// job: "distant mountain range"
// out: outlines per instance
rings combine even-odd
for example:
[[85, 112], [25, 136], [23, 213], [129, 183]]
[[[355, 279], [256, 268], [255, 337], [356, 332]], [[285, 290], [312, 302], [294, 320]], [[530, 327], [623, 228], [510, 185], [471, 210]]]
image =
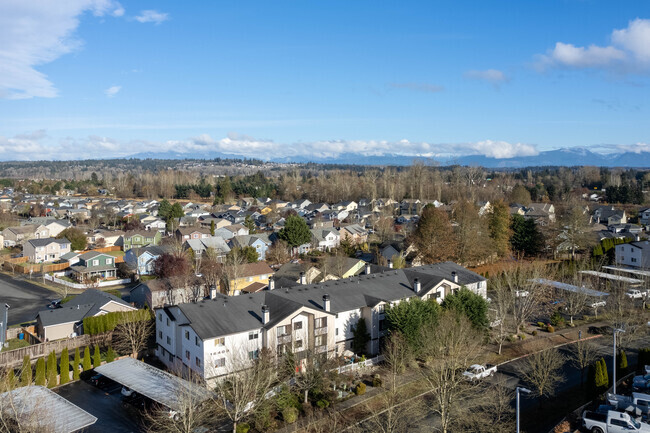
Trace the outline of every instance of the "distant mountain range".
[[[474, 155], [434, 159], [442, 165], [452, 165], [456, 164], [494, 168], [517, 168], [537, 166], [580, 166], [584, 165], [595, 166], [649, 168], [650, 164], [650, 152], [643, 152], [639, 153], [629, 152], [610, 154], [595, 153], [581, 147], [574, 147], [540, 152], [538, 155], [498, 159], [481, 155]], [[379, 156], [368, 156], [352, 153], [346, 153], [333, 157], [311, 157], [307, 155], [301, 155], [293, 157], [273, 158], [269, 162], [288, 163], [305, 163], [371, 165], [394, 165], [399, 166], [410, 165], [416, 160], [424, 162], [431, 161], [430, 158], [392, 154], [387, 154]], [[190, 153], [168, 152], [163, 153], [148, 152], [131, 155], [132, 158], [147, 159], [213, 159], [217, 158], [232, 159], [244, 159], [243, 156], [221, 153]]]

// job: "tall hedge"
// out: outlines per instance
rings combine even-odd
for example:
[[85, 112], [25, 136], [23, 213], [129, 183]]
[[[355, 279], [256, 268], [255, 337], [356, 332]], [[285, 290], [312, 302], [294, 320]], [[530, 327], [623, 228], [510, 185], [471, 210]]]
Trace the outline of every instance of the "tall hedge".
[[93, 362], [93, 367], [96, 368], [101, 366], [101, 357], [100, 350], [98, 345], [95, 345], [94, 347]]
[[81, 362], [80, 357], [80, 352], [78, 346], [75, 350], [74, 356], [73, 367], [73, 380], [79, 380], [80, 376], [80, 374], [79, 367]]
[[114, 361], [116, 356], [114, 351], [112, 347], [110, 346], [109, 345], [106, 355], [106, 363], [109, 363]]
[[625, 351], [621, 349], [618, 356], [618, 364], [619, 372], [624, 373], [625, 373], [628, 367], [628, 363]]
[[45, 386], [46, 382], [45, 367], [45, 359], [43, 358], [39, 358], [36, 363], [35, 382], [34, 380], [35, 385], [40, 386]]
[[60, 384], [62, 385], [67, 383], [70, 381], [69, 370], [70, 372], [69, 352], [67, 347], [62, 350], [61, 354], [60, 363]]
[[84, 334], [94, 335], [114, 330], [118, 324], [147, 320], [151, 320], [151, 311], [144, 309], [125, 312], [114, 312], [98, 316], [88, 317], [83, 319], [83, 330]]
[[49, 355], [47, 361], [47, 387], [51, 388], [57, 385], [57, 361], [56, 354], [53, 350]]
[[84, 371], [88, 371], [92, 369], [93, 368], [92, 366], [89, 347], [88, 346], [84, 348], [83, 365], [83, 369]]
[[28, 386], [32, 384], [32, 373], [31, 359], [29, 355], [26, 355], [24, 358], [20, 376], [20, 382], [21, 386]]

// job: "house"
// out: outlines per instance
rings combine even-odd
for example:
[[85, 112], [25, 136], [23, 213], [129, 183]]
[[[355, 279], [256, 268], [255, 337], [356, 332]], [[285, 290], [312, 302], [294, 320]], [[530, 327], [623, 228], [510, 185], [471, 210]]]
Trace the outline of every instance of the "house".
[[102, 253], [95, 251], [91, 251], [79, 256], [77, 264], [70, 267], [76, 280], [80, 282], [85, 282], [90, 281], [95, 278], [103, 279], [116, 277], [115, 257], [108, 254]]
[[28, 257], [30, 262], [34, 263], [53, 262], [61, 259], [61, 257], [71, 251], [71, 243], [66, 239], [44, 238], [46, 239], [33, 239], [26, 241], [23, 247], [23, 256]]
[[36, 238], [36, 234], [38, 233], [39, 238], [45, 238], [49, 237], [47, 230], [43, 226], [43, 230], [38, 230], [40, 226], [30, 225], [24, 225], [26, 226], [10, 227], [3, 230], [2, 234], [4, 238], [4, 246], [9, 247], [24, 243], [24, 241], [32, 238]]
[[235, 236], [229, 240], [229, 244], [231, 248], [243, 248], [249, 246], [255, 248], [258, 254], [258, 260], [265, 260], [266, 253], [272, 243], [269, 239], [268, 235], [262, 234], [255, 234], [251, 235]]
[[650, 225], [650, 208], [645, 208], [639, 211], [639, 220], [640, 224], [645, 225]]
[[368, 231], [364, 228], [357, 224], [353, 224], [349, 225], [340, 227], [340, 241], [347, 241], [353, 244], [359, 244], [367, 242], [368, 235]]
[[103, 229], [97, 229], [86, 236], [89, 244], [94, 245], [102, 244], [104, 246], [115, 246], [120, 244], [125, 233], [123, 231], [117, 230], [112, 231]]
[[295, 263], [291, 262], [282, 265], [275, 273], [269, 283], [269, 287], [276, 289], [287, 287], [291, 287], [300, 284], [311, 284], [322, 279], [320, 270], [308, 263]]
[[67, 228], [73, 227], [69, 220], [61, 219], [57, 219], [45, 217], [31, 217], [25, 222], [24, 226], [28, 224], [39, 226], [44, 226], [48, 231], [47, 236], [54, 237], [58, 235]]
[[211, 236], [209, 228], [179, 227], [175, 232], [175, 236], [178, 241], [183, 242], [189, 239], [205, 239]]
[[154, 271], [154, 262], [163, 254], [170, 249], [164, 246], [151, 245], [146, 247], [134, 248], [127, 251], [124, 256], [124, 260], [131, 269], [135, 270], [138, 275], [151, 275]]
[[195, 256], [201, 256], [211, 249], [214, 253], [217, 261], [223, 263], [227, 254], [230, 252], [230, 248], [224, 239], [215, 236], [201, 239], [192, 239], [186, 240], [182, 247], [185, 249], [191, 249]]
[[159, 245], [162, 237], [160, 231], [155, 231], [135, 230], [133, 231], [128, 231], [123, 234], [118, 241], [118, 245], [122, 246], [123, 251], [127, 251], [133, 248], [143, 247], [149, 245]]
[[343, 256], [332, 256], [324, 258], [321, 268], [323, 275], [323, 280], [325, 281], [349, 278], [359, 274], [364, 271], [366, 263], [362, 260]]
[[144, 217], [140, 219], [140, 223], [144, 226], [147, 231], [153, 230], [157, 230], [163, 232], [163, 234], [166, 229], [166, 222], [163, 220], [157, 217], [149, 215], [145, 215]]
[[236, 272], [229, 272], [226, 267], [225, 273], [226, 275], [225, 279], [227, 284], [224, 291], [225, 291], [231, 296], [239, 295], [245, 288], [254, 283], [262, 283], [268, 286], [269, 282], [269, 278], [275, 273], [266, 262], [261, 261], [254, 263], [249, 263], [237, 266]]
[[314, 248], [320, 251], [328, 251], [332, 249], [337, 248], [340, 244], [340, 235], [338, 231], [334, 228], [326, 229], [319, 228], [315, 228], [310, 230], [312, 234], [312, 243]]
[[223, 227], [221, 230], [232, 233], [233, 236], [242, 236], [249, 235], [249, 229], [246, 227], [240, 224], [231, 224], [231, 225]]
[[555, 223], [555, 209], [553, 204], [547, 203], [531, 203], [530, 206], [525, 207], [524, 216], [526, 218], [534, 219], [538, 224], [544, 226], [551, 223]]
[[606, 225], [623, 224], [627, 223], [627, 216], [624, 210], [618, 210], [611, 206], [599, 206], [593, 211], [592, 217], [594, 222]]
[[635, 268], [650, 269], [650, 241], [642, 241], [638, 242], [632, 242], [624, 244], [615, 245], [615, 261], [616, 265], [626, 266]]
[[130, 290], [130, 300], [139, 307], [146, 307], [150, 309], [160, 308], [166, 306], [199, 301], [205, 297], [206, 293], [205, 285], [197, 278], [183, 287], [179, 287], [167, 279], [156, 279], [147, 281], [139, 284]]
[[363, 275], [351, 280], [300, 285], [287, 288], [264, 291], [236, 297], [217, 295], [197, 303], [187, 303], [155, 310], [157, 357], [171, 370], [196, 372], [207, 381], [246, 368], [259, 354], [262, 349], [269, 349], [271, 353], [282, 354], [291, 350], [298, 361], [297, 368], [301, 368], [303, 360], [310, 356], [339, 356], [351, 348], [354, 329], [361, 319], [365, 321], [370, 337], [366, 352], [370, 355], [376, 355], [387, 331], [384, 308], [415, 297], [440, 302], [447, 296], [464, 286], [481, 296], [486, 297], [487, 280], [479, 275], [451, 262]]
[[119, 298], [109, 293], [94, 289], [87, 289], [81, 294], [76, 296], [66, 303], [61, 308], [44, 310], [38, 313], [36, 319], [37, 323], [36, 328], [38, 336], [44, 341], [50, 341], [60, 339], [68, 338], [75, 335], [83, 334], [83, 319], [87, 317], [91, 317], [119, 311], [134, 311], [137, 309]]
[[232, 224], [231, 222], [225, 219], [221, 218], [217, 218], [212, 216], [201, 218], [199, 220], [201, 227], [206, 228], [210, 228], [214, 222], [215, 229], [219, 229], [227, 226]]

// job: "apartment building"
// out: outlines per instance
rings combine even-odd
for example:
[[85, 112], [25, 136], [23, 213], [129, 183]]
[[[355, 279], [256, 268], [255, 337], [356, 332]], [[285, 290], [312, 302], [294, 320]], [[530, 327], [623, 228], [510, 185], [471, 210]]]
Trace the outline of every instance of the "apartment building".
[[382, 272], [370, 273], [370, 265], [366, 269], [367, 274], [347, 279], [276, 289], [274, 284], [270, 285], [271, 290], [231, 297], [212, 293], [211, 298], [200, 302], [183, 304], [156, 309], [157, 357], [170, 368], [178, 371], [191, 369], [207, 380], [228, 374], [242, 368], [258, 357], [260, 350], [267, 349], [276, 354], [291, 350], [300, 359], [317, 354], [336, 356], [351, 348], [354, 328], [360, 320], [365, 320], [371, 338], [366, 352], [376, 355], [386, 331], [384, 324], [384, 308], [415, 297], [442, 302], [445, 297], [464, 286], [486, 298], [487, 280], [479, 275], [451, 262], [398, 270], [386, 269]]

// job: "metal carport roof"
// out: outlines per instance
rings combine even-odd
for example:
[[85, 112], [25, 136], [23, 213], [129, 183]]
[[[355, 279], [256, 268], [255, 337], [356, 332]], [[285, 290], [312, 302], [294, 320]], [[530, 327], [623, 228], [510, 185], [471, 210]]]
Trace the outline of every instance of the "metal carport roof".
[[23, 422], [40, 430], [57, 433], [71, 433], [76, 432], [92, 425], [96, 422], [97, 418], [54, 392], [42, 386], [29, 386], [18, 388], [0, 395], [0, 409], [5, 415], [16, 418], [18, 422]]
[[168, 408], [180, 412], [184, 406], [180, 400], [185, 395], [191, 395], [201, 401], [209, 399], [212, 395], [207, 388], [187, 381], [143, 362], [130, 358], [124, 358], [95, 368], [95, 372], [99, 373]]
[[600, 297], [609, 296], [609, 293], [597, 291], [592, 289], [587, 288], [583, 286], [577, 286], [569, 284], [551, 280], [541, 278], [537, 278], [530, 281], [554, 287], [561, 290], [584, 293], [590, 296], [596, 297]]

